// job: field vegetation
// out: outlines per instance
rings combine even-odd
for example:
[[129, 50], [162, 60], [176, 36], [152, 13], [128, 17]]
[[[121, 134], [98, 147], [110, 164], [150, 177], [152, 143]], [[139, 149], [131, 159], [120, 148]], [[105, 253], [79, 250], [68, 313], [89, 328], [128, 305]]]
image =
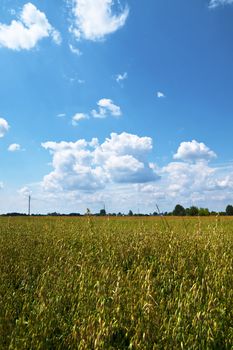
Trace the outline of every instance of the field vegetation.
[[0, 222], [0, 349], [81, 349], [149, 349], [233, 349], [233, 220], [227, 217], [189, 218], [139, 218], [95, 218], [91, 217], [73, 218], [65, 217], [23, 218], [1, 217]]

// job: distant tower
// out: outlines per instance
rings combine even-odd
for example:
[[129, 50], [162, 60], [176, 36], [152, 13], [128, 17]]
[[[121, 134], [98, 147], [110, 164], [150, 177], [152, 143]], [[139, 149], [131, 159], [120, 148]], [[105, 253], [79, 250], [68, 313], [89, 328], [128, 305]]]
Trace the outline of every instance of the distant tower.
[[31, 210], [31, 195], [29, 195], [28, 200], [28, 216], [30, 216], [31, 212], [30, 214]]

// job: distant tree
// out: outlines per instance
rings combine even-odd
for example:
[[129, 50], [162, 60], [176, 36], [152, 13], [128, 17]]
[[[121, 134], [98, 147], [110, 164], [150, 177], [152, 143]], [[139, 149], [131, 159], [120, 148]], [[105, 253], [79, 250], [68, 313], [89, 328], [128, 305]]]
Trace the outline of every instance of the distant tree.
[[105, 209], [101, 209], [99, 213], [100, 216], [106, 216], [106, 210]]
[[158, 216], [158, 213], [157, 212], [153, 212], [153, 216]]
[[23, 213], [13, 212], [11, 213], [7, 213], [6, 216], [25, 216], [28, 214]]
[[209, 216], [210, 214], [209, 209], [207, 208], [200, 208], [199, 211], [199, 215], [202, 216]]
[[185, 208], [181, 205], [179, 204], [177, 204], [174, 209], [173, 211], [173, 215], [176, 216], [185, 216], [186, 214]]
[[62, 214], [55, 212], [50, 212], [52, 213], [48, 213], [47, 216], [59, 216]]
[[226, 209], [225, 212], [226, 210], [226, 215], [231, 216], [233, 215], [233, 206], [231, 205], [227, 205]]
[[188, 211], [189, 214], [187, 215], [194, 216], [198, 216], [199, 212], [198, 208], [194, 206], [191, 206]]
[[132, 210], [129, 210], [128, 216], [133, 216], [133, 214]]

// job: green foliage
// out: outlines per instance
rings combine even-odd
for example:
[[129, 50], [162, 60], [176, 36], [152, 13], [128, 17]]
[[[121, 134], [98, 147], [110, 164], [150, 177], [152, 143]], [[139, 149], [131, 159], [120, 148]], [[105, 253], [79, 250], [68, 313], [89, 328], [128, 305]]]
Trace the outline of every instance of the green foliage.
[[207, 209], [209, 208], [199, 208], [199, 215], [202, 216], [209, 216], [210, 214], [209, 210]]
[[193, 206], [190, 206], [192, 207], [186, 209], [186, 215], [191, 216], [198, 216], [199, 214], [199, 209], [197, 207]]
[[174, 209], [172, 213], [173, 216], [199, 216], [197, 215], [204, 216], [209, 216], [210, 214], [209, 209], [207, 208], [198, 208], [194, 206], [189, 207], [191, 208], [187, 208], [185, 209], [182, 205], [178, 204], [177, 204]]
[[157, 349], [232, 349], [233, 339], [233, 310], [232, 306], [233, 294], [233, 276], [232, 272], [233, 260], [233, 221], [228, 218], [154, 218], [143, 219], [122, 217], [118, 218], [95, 218], [87, 216], [82, 218], [58, 217], [0, 218], [0, 349], [20, 350], [29, 349], [77, 349], [81, 350], [98, 349], [138, 349], [142, 350]]
[[174, 209], [173, 211], [173, 215], [176, 216], [185, 216], [186, 214], [185, 208], [182, 206], [178, 204], [177, 204]]
[[226, 210], [226, 215], [231, 216], [233, 215], [233, 206], [231, 205], [227, 205]]

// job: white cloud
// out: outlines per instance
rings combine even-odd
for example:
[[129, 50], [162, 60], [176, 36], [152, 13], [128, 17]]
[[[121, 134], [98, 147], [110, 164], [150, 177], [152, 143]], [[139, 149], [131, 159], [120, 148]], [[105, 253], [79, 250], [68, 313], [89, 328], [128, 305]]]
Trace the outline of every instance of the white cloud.
[[176, 204], [179, 203], [187, 207], [193, 205], [208, 207], [217, 210], [222, 210], [227, 203], [233, 196], [233, 181], [231, 180], [233, 172], [233, 167], [228, 170], [228, 174], [224, 171], [221, 166], [217, 167], [212, 167], [206, 162], [189, 163], [181, 162], [172, 162], [161, 168], [157, 168], [157, 172], [160, 177], [160, 181], [148, 184], [142, 184], [139, 186], [140, 202], [151, 203], [158, 203], [162, 210], [166, 210], [173, 209]]
[[44, 177], [43, 184], [44, 188], [50, 191], [79, 191], [77, 190], [92, 192], [105, 188], [107, 184], [116, 183], [142, 183], [157, 180], [157, 176], [151, 168], [147, 159], [148, 154], [152, 148], [152, 140], [149, 138], [125, 133], [119, 134], [112, 133], [110, 138], [105, 140], [101, 145], [96, 137], [89, 142], [85, 140], [79, 140], [76, 142], [48, 142], [42, 143], [42, 147], [50, 151], [53, 157], [52, 163], [53, 171]]
[[166, 179], [167, 184], [166, 189], [168, 195], [171, 196], [183, 195], [185, 197], [186, 195], [190, 196], [191, 193], [196, 192], [201, 192], [208, 189], [211, 181], [212, 176], [215, 174], [215, 169], [210, 167], [207, 163], [203, 162], [194, 163], [192, 164], [180, 162], [171, 162], [166, 166], [161, 169], [161, 173]]
[[[134, 157], [122, 156], [116, 157], [112, 156], [111, 160], [107, 158], [102, 164], [105, 166], [101, 175], [104, 181], [100, 183], [96, 180], [96, 175], [91, 179], [91, 171], [85, 172], [83, 186], [80, 185], [81, 177], [72, 176], [72, 174], [67, 173], [66, 177], [59, 177], [57, 171], [52, 172], [44, 178], [43, 185], [44, 190], [40, 189], [42, 195], [47, 203], [53, 203], [52, 208], [56, 208], [59, 203], [65, 203], [60, 211], [77, 211], [85, 212], [86, 208], [90, 207], [92, 212], [97, 212], [103, 205], [104, 201], [108, 211], [123, 212], [127, 213], [132, 208], [134, 213], [139, 209], [140, 212], [151, 212], [156, 211], [156, 204], [158, 204], [161, 211], [172, 210], [177, 203], [187, 206], [194, 205], [208, 207], [211, 209], [220, 210], [224, 209], [228, 203], [231, 203], [233, 195], [233, 167], [226, 172], [222, 172], [221, 166], [217, 168], [210, 167], [207, 163], [195, 163], [173, 162], [162, 168], [156, 167], [160, 178], [153, 173], [153, 180], [149, 181], [142, 180], [142, 172], [141, 160]], [[96, 187], [90, 187], [88, 182], [93, 180]], [[135, 175], [132, 168], [128, 167], [129, 162], [135, 169]], [[123, 181], [128, 177], [128, 182]]]
[[160, 91], [159, 90], [156, 94], [157, 98], [165, 98], [166, 97], [164, 93]]
[[215, 8], [222, 5], [229, 5], [233, 4], [233, 0], [211, 0], [209, 4], [209, 8]]
[[77, 126], [80, 121], [82, 120], [89, 119], [89, 116], [87, 114], [81, 113], [76, 113], [72, 118], [72, 124], [73, 126]]
[[117, 155], [114, 155], [107, 159], [105, 164], [105, 168], [111, 175], [112, 180], [117, 183], [138, 183], [145, 182], [154, 181], [156, 177], [153, 172], [149, 167], [149, 166], [142, 162], [137, 159], [131, 155], [125, 155], [121, 156]]
[[116, 77], [116, 82], [119, 83], [120, 83], [128, 78], [128, 76], [127, 72], [122, 73], [124, 74], [118, 74]]
[[200, 142], [200, 143], [195, 140], [190, 141], [192, 142], [182, 142], [179, 147], [176, 154], [172, 157], [177, 160], [194, 161], [198, 161], [203, 160], [208, 161], [212, 159], [212, 158], [216, 158], [216, 154], [205, 145], [204, 143]]
[[81, 56], [82, 54], [82, 53], [80, 49], [75, 47], [71, 44], [69, 44], [70, 51], [74, 54], [78, 56]]
[[0, 190], [4, 188], [3, 182], [0, 182]]
[[[81, 38], [94, 41], [104, 39], [105, 36], [112, 33], [116, 31], [124, 25], [129, 14], [129, 10], [127, 6], [123, 9], [120, 7], [119, 1], [111, 0], [72, 0], [73, 8], [74, 22], [71, 29], [77, 39], [81, 39]], [[118, 11], [116, 15], [113, 10], [113, 6], [118, 6]]]
[[37, 9], [33, 4], [29, 2], [23, 6], [22, 12], [21, 12], [18, 20], [12, 20], [11, 24], [8, 25], [0, 23], [0, 46], [8, 48], [14, 50], [20, 50], [24, 49], [29, 50], [35, 47], [40, 40], [47, 37], [51, 36], [53, 40], [56, 44], [60, 44], [61, 40], [60, 33], [52, 27], [47, 18], [45, 14]]
[[[90, 113], [91, 116], [95, 118], [103, 119], [109, 116], [111, 116], [118, 117], [122, 115], [121, 108], [113, 103], [114, 102], [110, 99], [102, 98], [104, 99], [100, 99], [97, 103], [98, 107], [98, 110], [93, 109]], [[75, 127], [80, 120], [89, 119], [89, 115], [84, 113], [77, 113], [73, 116], [72, 121], [72, 123]]]
[[53, 28], [54, 29], [52, 29], [50, 34], [54, 42], [58, 45], [60, 45], [62, 41], [62, 38], [60, 32], [59, 32]]
[[0, 118], [0, 138], [4, 137], [4, 136], [9, 129], [10, 127], [8, 123], [4, 118]]
[[33, 188], [34, 198], [34, 207], [41, 201], [42, 205], [38, 211], [85, 212], [87, 207], [90, 207], [92, 212], [98, 212], [105, 202], [108, 211], [123, 212], [127, 213], [131, 208], [135, 213], [139, 207], [139, 212], [155, 212], [157, 203], [161, 211], [172, 210], [177, 203], [187, 206], [195, 205], [217, 210], [223, 210], [233, 197], [233, 164], [211, 166], [208, 157], [191, 163], [190, 158], [173, 161], [161, 167], [149, 161], [150, 154], [153, 148], [152, 138], [148, 137], [142, 137], [124, 132], [120, 134], [113, 133], [101, 143], [96, 137], [89, 141], [82, 139], [75, 142], [46, 142], [41, 145], [50, 152], [52, 159], [52, 168], [40, 184], [27, 185], [26, 189], [21, 189], [21, 194], [28, 195], [29, 188]]
[[19, 194], [24, 197], [27, 197], [32, 193], [29, 187], [27, 186], [25, 186], [20, 189], [18, 191]]
[[13, 152], [20, 151], [21, 150], [21, 146], [19, 144], [15, 143], [14, 143], [10, 145], [9, 144], [8, 151]]
[[[147, 195], [147, 202], [157, 201], [161, 204], [165, 206], [165, 209], [174, 207], [175, 204], [180, 203], [186, 206], [195, 205], [211, 207], [217, 211], [221, 201], [221, 205], [233, 195], [233, 183], [232, 179], [233, 169], [232, 165], [226, 169], [221, 166], [211, 167], [208, 162], [212, 158], [216, 157], [215, 153], [202, 143], [191, 142], [183, 142], [178, 150], [176, 159], [181, 161], [172, 162], [161, 168], [154, 164], [151, 165], [160, 177], [160, 181], [150, 184], [140, 184], [140, 191], [144, 197], [143, 192]], [[217, 199], [219, 203], [215, 203]], [[190, 160], [195, 161], [190, 163]]]
[[102, 161], [104, 156], [104, 159], [108, 158], [112, 155], [116, 155], [116, 154], [121, 156], [126, 155], [131, 155], [137, 158], [143, 158], [152, 150], [153, 146], [152, 139], [149, 137], [142, 137], [124, 132], [120, 134], [112, 133], [110, 138], [106, 138], [105, 142], [100, 145], [95, 151], [95, 155], [98, 161]]
[[94, 110], [93, 109], [91, 113], [94, 118], [105, 118], [109, 115], [116, 117], [121, 116], [122, 114], [120, 107], [114, 104], [112, 100], [110, 99], [102, 98], [104, 99], [99, 100], [97, 104], [99, 108], [99, 110], [98, 111]]
[[60, 113], [56, 116], [59, 118], [63, 118], [66, 117], [66, 113]]

